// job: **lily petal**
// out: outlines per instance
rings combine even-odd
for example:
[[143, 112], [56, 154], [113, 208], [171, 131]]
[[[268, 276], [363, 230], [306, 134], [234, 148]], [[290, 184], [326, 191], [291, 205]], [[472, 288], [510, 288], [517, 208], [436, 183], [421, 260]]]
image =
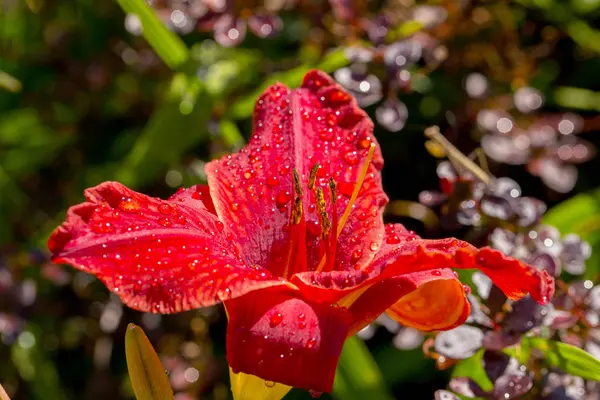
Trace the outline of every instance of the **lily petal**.
[[316, 303], [296, 297], [297, 292], [283, 287], [274, 287], [247, 294], [241, 298], [225, 302], [229, 320], [227, 331], [227, 357], [229, 364], [234, 372], [239, 371], [254, 375], [264, 380], [320, 392], [331, 392], [336, 368], [343, 345], [348, 333], [351, 317], [346, 309], [322, 303]]
[[394, 319], [406, 326], [426, 331], [451, 329], [463, 323], [468, 317], [470, 310], [470, 306], [461, 283], [451, 269], [444, 268], [431, 271], [416, 272], [397, 276], [379, 281], [371, 286], [350, 306], [349, 310], [353, 315], [354, 320], [351, 333], [357, 332], [385, 311]]
[[258, 99], [254, 115], [254, 133], [247, 146], [238, 153], [207, 164], [206, 169], [212, 197], [219, 217], [241, 241], [242, 248], [250, 263], [264, 266], [279, 273], [287, 258], [290, 241], [289, 227], [291, 211], [296, 194], [292, 176], [293, 168], [298, 171], [302, 189], [303, 216], [306, 222], [305, 234], [307, 266], [292, 266], [291, 271], [314, 270], [322, 259], [321, 227], [315, 205], [315, 192], [307, 188], [311, 170], [316, 163], [320, 164], [315, 184], [324, 191], [328, 216], [333, 220], [329, 189], [329, 177], [337, 183], [337, 216], [342, 217], [362, 169], [372, 142], [377, 147], [352, 212], [339, 238], [336, 257], [337, 268], [344, 269], [368, 263], [373, 257], [373, 252], [363, 248], [374, 242], [373, 248], [379, 246], [383, 230], [381, 212], [387, 198], [382, 189], [380, 170], [383, 164], [380, 150], [372, 134], [373, 124], [348, 93], [343, 90], [326, 74], [314, 70], [306, 75], [301, 89], [291, 90], [279, 83], [271, 87]]
[[83, 271], [95, 274], [112, 291], [120, 296], [124, 303], [133, 308], [144, 311], [170, 313], [208, 306], [246, 293], [253, 290], [284, 283], [274, 278], [268, 271], [248, 265], [240, 256], [231, 235], [215, 215], [209, 211], [194, 188], [179, 192], [166, 201], [146, 196], [115, 182], [106, 182], [85, 191], [87, 202], [71, 207], [68, 212], [66, 222], [55, 230], [49, 239], [48, 246], [56, 263], [68, 263]]
[[396, 224], [390, 229], [386, 229], [386, 243], [369, 268], [371, 272], [377, 274], [382, 278], [400, 275], [406, 273], [425, 271], [434, 271], [440, 268], [478, 269], [485, 273], [511, 300], [518, 300], [530, 293], [535, 300], [543, 304], [550, 300], [554, 292], [554, 280], [548, 273], [518, 260], [507, 256], [497, 250], [486, 247], [478, 249], [466, 242], [453, 238], [434, 240], [423, 239], [412, 232], [406, 230], [401, 224]]

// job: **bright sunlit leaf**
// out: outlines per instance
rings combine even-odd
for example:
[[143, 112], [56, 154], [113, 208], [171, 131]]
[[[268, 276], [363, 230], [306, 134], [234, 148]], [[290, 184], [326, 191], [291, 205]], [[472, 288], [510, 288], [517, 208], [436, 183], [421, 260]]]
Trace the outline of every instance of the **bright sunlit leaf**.
[[[552, 366], [557, 367], [566, 373], [588, 379], [600, 381], [600, 360], [581, 349], [565, 343], [539, 338], [532, 337], [530, 338], [524, 338], [521, 345], [527, 347], [538, 350], [543, 354], [545, 362]], [[529, 352], [519, 352], [519, 348], [517, 347], [505, 350], [506, 353], [517, 358], [521, 363], [526, 363]]]

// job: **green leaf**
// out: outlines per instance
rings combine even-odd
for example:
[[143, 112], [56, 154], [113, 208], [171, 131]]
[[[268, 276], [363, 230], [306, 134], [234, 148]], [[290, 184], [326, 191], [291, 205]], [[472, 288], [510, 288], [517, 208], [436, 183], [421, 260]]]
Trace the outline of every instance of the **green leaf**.
[[147, 337], [141, 328], [133, 324], [129, 324], [126, 334], [125, 340], [127, 365], [133, 389], [138, 400], [169, 400], [174, 398], [173, 392], [167, 375], [157, 355]]
[[349, 400], [376, 399], [385, 400], [394, 398], [385, 386], [383, 380], [381, 373], [369, 350], [360, 338], [353, 336], [347, 340], [341, 354], [332, 393], [333, 397], [337, 399]]
[[117, 0], [122, 9], [127, 13], [136, 15], [140, 20], [142, 27], [142, 34], [158, 55], [171, 69], [175, 70], [181, 67], [189, 58], [189, 50], [180, 38], [174, 33], [166, 28], [166, 27], [158, 18], [150, 6], [143, 0]]
[[67, 399], [67, 396], [60, 383], [59, 373], [53, 360], [43, 344], [44, 337], [43, 330], [40, 326], [33, 323], [29, 323], [24, 331], [20, 334], [16, 343], [10, 347], [11, 360], [22, 380], [27, 382], [27, 389], [32, 399]]
[[493, 390], [493, 385], [486, 373], [483, 367], [483, 362], [482, 360], [484, 352], [482, 348], [474, 355], [457, 363], [452, 372], [452, 377], [467, 377], [480, 386], [483, 390], [488, 391]]
[[529, 358], [530, 351], [519, 351], [523, 347], [537, 350], [542, 353], [546, 362], [550, 365], [559, 368], [566, 373], [588, 379], [600, 381], [600, 360], [581, 349], [571, 345], [561, 342], [531, 337], [533, 338], [523, 338], [520, 346], [505, 349], [505, 353], [517, 358], [522, 363], [526, 363]]
[[203, 95], [201, 104], [197, 101], [204, 92], [201, 83], [196, 77], [178, 73], [173, 77], [168, 91], [164, 100], [153, 113], [146, 126], [136, 141], [132, 149], [116, 172], [116, 179], [128, 186], [139, 187], [150, 182], [166, 170], [169, 165], [173, 165], [179, 162], [186, 151], [207, 137], [207, 123], [211, 110], [211, 98]]
[[577, 195], [570, 199], [559, 204], [548, 211], [543, 220], [544, 223], [554, 226], [564, 235], [568, 233], [575, 233], [588, 242], [592, 247], [592, 255], [586, 264], [586, 272], [582, 278], [587, 279], [595, 279], [600, 271], [600, 188], [591, 192]]
[[232, 121], [224, 118], [220, 121], [219, 126], [220, 133], [223, 140], [228, 147], [235, 151], [237, 151], [243, 147], [245, 143], [244, 139], [236, 124]]
[[600, 216], [600, 189], [597, 189], [591, 192], [577, 195], [559, 204], [551, 209], [545, 214], [543, 222], [553, 226], [563, 233], [570, 232], [576, 233], [580, 235], [584, 235], [590, 231], [589, 226], [589, 219]]
[[562, 86], [554, 90], [553, 97], [554, 102], [559, 106], [583, 110], [593, 110], [600, 111], [600, 93], [584, 88]]
[[312, 69], [318, 69], [330, 73], [348, 64], [349, 62], [345, 55], [343, 50], [335, 50], [325, 56], [321, 62], [315, 65], [309, 65], [305, 64], [290, 70], [280, 73], [270, 74], [268, 78], [255, 90], [250, 94], [243, 97], [232, 105], [228, 111], [227, 116], [234, 119], [242, 119], [251, 116], [255, 103], [258, 98], [268, 87], [277, 82], [282, 83], [290, 87], [296, 87], [300, 85], [305, 74]]

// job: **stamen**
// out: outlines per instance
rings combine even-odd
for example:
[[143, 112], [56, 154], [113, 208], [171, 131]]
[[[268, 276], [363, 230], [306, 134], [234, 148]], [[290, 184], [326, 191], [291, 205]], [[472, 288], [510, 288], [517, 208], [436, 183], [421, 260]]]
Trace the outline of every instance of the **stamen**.
[[[335, 265], [335, 257], [337, 249], [337, 234], [332, 234], [329, 239], [329, 245], [327, 259], [326, 264], [325, 271], [330, 271], [334, 269]], [[337, 194], [335, 181], [330, 176], [329, 182], [329, 186], [331, 198], [332, 208], [332, 226], [337, 227], [338, 220], [337, 207]]]
[[301, 222], [303, 214], [303, 210], [302, 201], [301, 197], [297, 197], [294, 203], [294, 207], [292, 212], [292, 216], [293, 224], [297, 225]]
[[339, 221], [337, 228], [337, 238], [340, 235], [346, 222], [347, 221], [352, 210], [352, 208], [356, 201], [360, 190], [365, 179], [376, 148], [375, 144], [373, 142], [369, 149], [367, 156], [363, 165], [363, 169], [355, 186], [352, 195], [344, 212]]
[[332, 204], [336, 204], [337, 197], [336, 186], [335, 181], [330, 176], [329, 182], [329, 186], [331, 198], [331, 202]]
[[[359, 176], [348, 204], [337, 226], [337, 233], [331, 238], [332, 242], [336, 243], [338, 238], [342, 231], [345, 223], [348, 219], [363, 183], [365, 179], [371, 162], [373, 158], [376, 146], [373, 142], [370, 147], [364, 163], [364, 167]], [[327, 260], [332, 260], [335, 253], [335, 246], [326, 246], [330, 248], [322, 257], [319, 264], [314, 272], [322, 272], [326, 264], [328, 264], [328, 270], [333, 269], [333, 263], [327, 263]], [[330, 179], [330, 185], [329, 185], [332, 195], [336, 194], [335, 183], [332, 184]], [[335, 203], [334, 205], [333, 210], [334, 210], [333, 217], [337, 218]], [[317, 190], [317, 205], [319, 205], [319, 193]]]
[[322, 188], [318, 187], [316, 193], [316, 198], [317, 208], [320, 214], [325, 213], [325, 209], [326, 205], [324, 198], [324, 194]]
[[299, 175], [298, 171], [294, 167], [293, 172], [293, 179], [295, 192], [297, 196], [298, 197], [302, 197], [303, 193]]
[[299, 270], [306, 270], [305, 260], [301, 257], [292, 265], [293, 254], [304, 254], [305, 250], [306, 233], [305, 230], [306, 228], [304, 219], [302, 198], [303, 192], [298, 171], [294, 168], [292, 172], [293, 174], [293, 182], [296, 195], [291, 212], [291, 223], [289, 235], [290, 242], [287, 259], [282, 276], [285, 278]]
[[322, 231], [322, 236], [323, 240], [325, 240], [330, 231], [331, 227], [331, 223], [327, 214], [326, 209], [326, 204], [324, 198], [324, 194], [322, 188], [317, 188], [316, 197], [317, 206], [319, 213]]
[[309, 190], [313, 190], [315, 186], [317, 172], [320, 166], [319, 163], [316, 163], [312, 168], [310, 172], [308, 184], [308, 188]]

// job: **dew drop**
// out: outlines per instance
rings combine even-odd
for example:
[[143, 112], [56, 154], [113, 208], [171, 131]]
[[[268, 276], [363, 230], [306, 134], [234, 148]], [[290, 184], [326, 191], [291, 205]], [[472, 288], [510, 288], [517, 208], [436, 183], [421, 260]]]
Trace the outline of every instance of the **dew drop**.
[[266, 182], [269, 187], [273, 187], [279, 184], [279, 178], [276, 176], [268, 176]]
[[132, 198], [125, 198], [120, 202], [118, 206], [122, 211], [130, 213], [135, 213], [139, 211], [140, 207], [140, 205], [138, 201]]
[[327, 115], [326, 120], [327, 125], [332, 126], [336, 125], [337, 121], [337, 117], [335, 114], [331, 113]]
[[359, 159], [358, 153], [355, 151], [347, 151], [343, 156], [344, 161], [348, 164], [351, 165], [355, 165], [358, 163]]
[[288, 165], [284, 165], [280, 167], [279, 171], [280, 175], [285, 176], [289, 174], [290, 172], [290, 166]]
[[216, 221], [215, 224], [216, 228], [221, 231], [224, 229], [224, 224], [220, 221]]
[[172, 222], [170, 218], [166, 217], [162, 217], [158, 219], [158, 222], [161, 226], [166, 227], [170, 227], [172, 224]]
[[371, 138], [367, 136], [361, 139], [357, 142], [357, 147], [361, 148], [362, 149], [368, 149], [371, 145]]
[[337, 188], [339, 192], [340, 193], [347, 197], [351, 197], [355, 186], [354, 184], [347, 182], [339, 182]]
[[309, 389], [309, 393], [312, 398], [319, 398], [321, 397], [323, 393], [318, 391], [310, 390]]
[[267, 380], [265, 380], [265, 386], [269, 388], [273, 388], [275, 386], [275, 382]]
[[464, 284], [463, 285], [463, 290], [464, 290], [466, 295], [472, 294], [471, 293], [471, 289], [468, 285]]
[[255, 175], [254, 171], [250, 170], [245, 170], [247, 171], [244, 171], [243, 175], [245, 179], [251, 179]]
[[363, 253], [362, 249], [358, 248], [354, 250], [351, 255], [351, 262], [354, 263], [358, 262], [358, 260], [362, 257]]
[[273, 327], [275, 327], [282, 323], [283, 317], [281, 313], [277, 312], [271, 316], [270, 322], [270, 326]]
[[278, 208], [281, 208], [285, 206], [291, 199], [290, 193], [287, 191], [282, 191], [277, 195], [276, 200], [276, 204]]
[[203, 197], [201, 192], [197, 191], [192, 194], [192, 198], [198, 200], [202, 200], [202, 196]]
[[306, 346], [307, 349], [311, 349], [315, 347], [317, 339], [313, 337], [314, 338], [311, 338], [307, 341]]
[[330, 128], [324, 128], [319, 131], [319, 138], [322, 140], [331, 140], [333, 137], [333, 130]]
[[91, 225], [92, 231], [95, 233], [108, 233], [113, 232], [113, 228], [110, 222], [102, 222], [100, 223], [95, 223]]
[[371, 242], [370, 247], [371, 251], [377, 251], [379, 249], [380, 245], [379, 243], [375, 242]]
[[298, 316], [298, 320], [302, 321], [305, 320], [306, 317], [304, 313], [300, 313]]
[[173, 213], [175, 213], [175, 212], [174, 208], [169, 204], [163, 203], [158, 206], [158, 208], [159, 212], [163, 214], [169, 215]]
[[433, 272], [432, 270], [432, 275], [437, 276], [441, 276], [441, 274], [442, 274], [440, 270], [434, 270]]
[[396, 244], [400, 243], [400, 238], [397, 236], [399, 235], [391, 235], [393, 236], [388, 236], [386, 240], [384, 241], [388, 244]]

